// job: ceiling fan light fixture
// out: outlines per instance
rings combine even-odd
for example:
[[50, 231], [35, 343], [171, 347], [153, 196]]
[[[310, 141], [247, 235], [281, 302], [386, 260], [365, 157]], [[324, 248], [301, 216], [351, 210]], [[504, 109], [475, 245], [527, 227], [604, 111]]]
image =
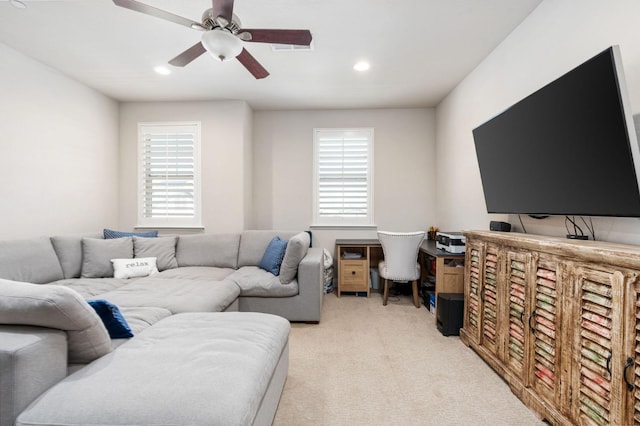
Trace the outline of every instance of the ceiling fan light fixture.
[[225, 61], [233, 59], [241, 53], [243, 48], [242, 41], [237, 37], [228, 31], [220, 28], [216, 28], [204, 33], [201, 40], [202, 44], [209, 53], [217, 59], [221, 61]]
[[201, 31], [205, 31], [208, 29], [201, 24], [196, 22], [194, 22], [190, 25], [192, 29]]
[[218, 25], [223, 28], [227, 27], [229, 25], [229, 21], [224, 17], [222, 16], [218, 16], [215, 20]]

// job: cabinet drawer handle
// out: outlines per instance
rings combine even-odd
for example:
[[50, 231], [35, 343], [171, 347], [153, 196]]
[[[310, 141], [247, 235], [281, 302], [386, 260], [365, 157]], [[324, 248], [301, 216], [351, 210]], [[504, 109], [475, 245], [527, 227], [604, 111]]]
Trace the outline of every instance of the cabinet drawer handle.
[[611, 376], [610, 363], [612, 358], [612, 354], [611, 354], [607, 357], [606, 364], [606, 369]]
[[532, 324], [532, 320], [534, 319], [536, 315], [536, 310], [538, 309], [534, 309], [534, 310], [531, 314], [529, 318], [529, 325], [531, 330], [534, 330], [534, 325]]
[[356, 271], [351, 271], [352, 275], [355, 275], [356, 273]]
[[623, 372], [623, 377], [629, 391], [631, 391], [634, 389], [634, 385], [627, 380], [627, 371], [629, 367], [633, 366], [633, 359], [631, 358], [627, 358], [626, 364], [625, 364]]

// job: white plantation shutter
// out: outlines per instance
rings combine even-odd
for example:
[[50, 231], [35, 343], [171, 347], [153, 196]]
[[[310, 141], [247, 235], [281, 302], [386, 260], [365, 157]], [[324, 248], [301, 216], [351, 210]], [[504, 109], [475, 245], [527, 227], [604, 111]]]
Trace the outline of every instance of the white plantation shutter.
[[139, 125], [140, 147], [139, 226], [163, 226], [167, 227], [200, 226], [199, 146], [200, 123], [142, 123]]
[[373, 223], [372, 206], [372, 175], [373, 129], [316, 129], [314, 139], [315, 167], [315, 223], [319, 225], [369, 225]]

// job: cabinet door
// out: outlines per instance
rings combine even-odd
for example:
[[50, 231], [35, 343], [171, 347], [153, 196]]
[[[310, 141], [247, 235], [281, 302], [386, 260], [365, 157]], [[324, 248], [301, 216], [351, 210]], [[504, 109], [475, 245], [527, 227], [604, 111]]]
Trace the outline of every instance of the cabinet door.
[[525, 304], [529, 301], [532, 255], [523, 253], [507, 252], [507, 264], [506, 279], [509, 294], [508, 301], [508, 322], [509, 328], [506, 347], [505, 358], [506, 363], [510, 369], [520, 380], [524, 380], [526, 368], [528, 361], [526, 356], [528, 343], [526, 322], [528, 317], [526, 314], [527, 309]]
[[[534, 265], [535, 277], [530, 308], [531, 312], [526, 325], [530, 333], [531, 341], [529, 350], [531, 363], [530, 368], [530, 385], [540, 397], [556, 407], [560, 407], [562, 370], [561, 365], [562, 340], [561, 336], [562, 290], [563, 283], [561, 270], [561, 266], [557, 261], [540, 254]], [[570, 345], [570, 341], [566, 344]]]
[[437, 272], [436, 289], [437, 293], [459, 293], [463, 292], [464, 268], [457, 266], [463, 264], [463, 260], [461, 259], [443, 257], [439, 257], [437, 261]]
[[484, 258], [481, 294], [481, 344], [494, 354], [498, 355], [500, 351], [498, 332], [499, 304], [500, 297], [499, 293], [498, 276], [500, 271], [499, 258], [499, 248], [493, 245], [487, 245]]
[[477, 343], [480, 341], [480, 292], [483, 270], [481, 265], [484, 260], [484, 245], [481, 244], [467, 243], [466, 248], [465, 271], [465, 304], [464, 327], [467, 335]]
[[[629, 330], [624, 339], [628, 346], [626, 350], [632, 360], [632, 366], [626, 368], [628, 371], [623, 370], [623, 380], [629, 380], [632, 386], [632, 388], [625, 382], [625, 386], [628, 392], [632, 393], [633, 397], [628, 400], [624, 407], [626, 416], [620, 424], [629, 424], [640, 425], [640, 287], [639, 272], [635, 272], [629, 276], [628, 283], [625, 287], [625, 292], [629, 300], [626, 304], [627, 312], [623, 315], [627, 323], [625, 329]], [[625, 360], [625, 367], [629, 364]]]
[[[579, 424], [596, 425], [615, 424], [629, 424], [622, 421], [627, 415], [624, 406], [630, 392], [624, 384], [623, 374], [627, 369], [624, 364], [629, 356], [623, 345], [624, 340], [624, 286], [629, 277], [620, 271], [608, 270], [595, 270], [588, 266], [577, 266], [574, 272], [576, 294], [574, 316], [578, 324], [573, 350], [574, 364], [572, 368], [572, 401], [574, 421]], [[633, 374], [629, 373], [630, 381]]]

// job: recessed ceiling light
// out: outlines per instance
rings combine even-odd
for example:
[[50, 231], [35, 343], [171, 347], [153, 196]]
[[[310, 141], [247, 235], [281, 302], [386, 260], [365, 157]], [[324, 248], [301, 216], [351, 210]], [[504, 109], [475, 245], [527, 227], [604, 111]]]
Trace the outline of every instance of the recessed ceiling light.
[[156, 66], [154, 69], [155, 72], [162, 75], [167, 75], [171, 74], [171, 72], [167, 67], [163, 66]]
[[355, 64], [353, 68], [354, 70], [362, 72], [370, 69], [370, 65], [368, 62], [364, 61], [360, 61]]
[[20, 0], [10, 0], [10, 4], [15, 7], [21, 9], [26, 9], [26, 4]]

